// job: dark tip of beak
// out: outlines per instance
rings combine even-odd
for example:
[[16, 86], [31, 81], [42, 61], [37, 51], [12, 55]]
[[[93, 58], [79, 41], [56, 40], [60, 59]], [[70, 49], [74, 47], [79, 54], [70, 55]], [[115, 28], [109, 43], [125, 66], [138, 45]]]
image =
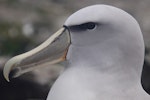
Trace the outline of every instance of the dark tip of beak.
[[9, 77], [10, 75], [10, 79], [18, 77], [16, 73], [18, 73], [21, 69], [18, 67], [16, 68], [11, 71]]
[[9, 80], [12, 80], [14, 75], [16, 72], [15, 70], [12, 70], [9, 75]]

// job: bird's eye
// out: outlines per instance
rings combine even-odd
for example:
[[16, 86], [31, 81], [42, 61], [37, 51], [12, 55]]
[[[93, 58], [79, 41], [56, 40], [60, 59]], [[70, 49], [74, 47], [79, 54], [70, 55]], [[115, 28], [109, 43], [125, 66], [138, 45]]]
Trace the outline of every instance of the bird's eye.
[[88, 30], [91, 30], [95, 28], [96, 26], [96, 24], [91, 22], [89, 23], [87, 23], [85, 24]]
[[95, 29], [97, 24], [93, 22], [90, 22], [86, 23], [78, 25], [71, 26], [69, 27], [71, 30], [72, 31], [80, 31], [91, 30]]

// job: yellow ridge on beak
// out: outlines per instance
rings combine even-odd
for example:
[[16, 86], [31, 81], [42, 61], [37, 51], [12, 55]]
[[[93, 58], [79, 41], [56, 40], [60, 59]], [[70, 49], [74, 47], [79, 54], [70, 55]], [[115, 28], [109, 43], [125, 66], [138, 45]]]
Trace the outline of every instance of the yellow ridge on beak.
[[34, 49], [25, 53], [22, 54], [14, 57], [12, 58], [5, 64], [3, 72], [4, 76], [7, 81], [9, 81], [9, 75], [12, 70], [16, 70], [14, 74], [14, 77], [17, 77], [27, 72], [34, 70], [36, 68], [41, 67], [45, 65], [57, 64], [55, 63], [57, 63], [65, 60], [68, 49], [70, 42], [70, 38], [69, 33], [66, 32], [66, 28], [64, 27], [63, 27], [55, 33], [43, 43]]

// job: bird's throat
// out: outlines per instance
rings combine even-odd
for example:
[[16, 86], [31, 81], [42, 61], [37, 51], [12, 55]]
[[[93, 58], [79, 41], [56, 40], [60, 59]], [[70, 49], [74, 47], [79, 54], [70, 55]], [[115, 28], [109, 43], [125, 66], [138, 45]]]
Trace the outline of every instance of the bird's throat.
[[[93, 81], [96, 80], [100, 80], [96, 83], [99, 84], [101, 84], [101, 86], [112, 88], [116, 90], [121, 90], [125, 91], [127, 88], [127, 87], [131, 89], [136, 86], [138, 85], [140, 88], [141, 84], [141, 73], [142, 67], [136, 65], [141, 65], [142, 61], [140, 62], [138, 62], [142, 59], [140, 59], [136, 61], [134, 60], [134, 56], [127, 58], [125, 58], [129, 56], [123, 56], [125, 55], [123, 51], [116, 47], [112, 47], [111, 49], [107, 48], [107, 46], [102, 48], [102, 47], [97, 46], [95, 47], [86, 47], [86, 48], [70, 46], [69, 51], [67, 57], [69, 60], [70, 67], [74, 67], [76, 69], [80, 71], [81, 70], [80, 74], [81, 72], [86, 77], [92, 77], [91, 79], [87, 79], [89, 80], [93, 79]], [[82, 71], [86, 73], [84, 74], [82, 72]], [[93, 73], [94, 74], [89, 74], [89, 73]], [[138, 57], [137, 55], [136, 57]], [[88, 81], [87, 83], [89, 83]], [[100, 52], [102, 53], [99, 53]], [[87, 75], [89, 76], [86, 76]]]

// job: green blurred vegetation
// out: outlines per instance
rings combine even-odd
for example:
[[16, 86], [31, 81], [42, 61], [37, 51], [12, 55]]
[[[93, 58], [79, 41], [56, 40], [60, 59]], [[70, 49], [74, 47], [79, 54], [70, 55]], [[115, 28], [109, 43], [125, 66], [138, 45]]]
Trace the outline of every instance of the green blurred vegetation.
[[[19, 54], [23, 52], [25, 52], [26, 47], [31, 41], [30, 39], [26, 37], [22, 34], [21, 25], [20, 25], [16, 23], [12, 23], [3, 21], [3, 23], [1, 20], [0, 25], [0, 55], [13, 55], [11, 56]], [[21, 48], [23, 49], [20, 49]]]

